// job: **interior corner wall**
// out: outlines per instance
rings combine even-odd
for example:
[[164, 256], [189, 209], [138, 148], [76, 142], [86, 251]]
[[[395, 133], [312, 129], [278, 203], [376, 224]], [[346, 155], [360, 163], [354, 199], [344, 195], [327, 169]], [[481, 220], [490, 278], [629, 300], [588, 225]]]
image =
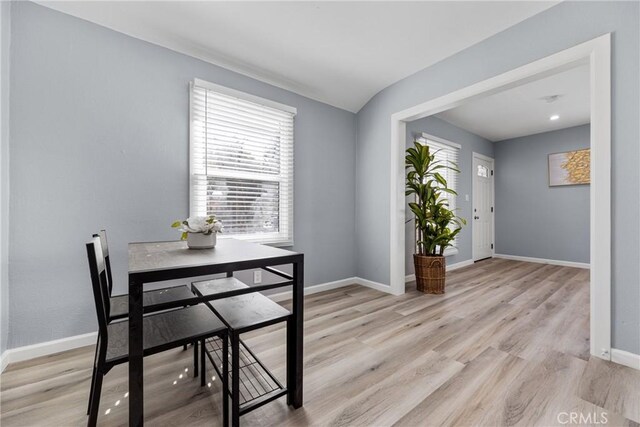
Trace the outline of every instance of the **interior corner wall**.
[[377, 94], [357, 113], [356, 226], [357, 276], [388, 285], [390, 281], [390, 231], [384, 228], [390, 225], [389, 199], [391, 115], [398, 112], [506, 72], [608, 33], [612, 33], [612, 60], [611, 64], [612, 98], [612, 347], [640, 355], [640, 271], [637, 266], [640, 255], [640, 199], [639, 184], [640, 134], [638, 119], [640, 112], [640, 3], [621, 1], [596, 1], [592, 2], [562, 2], [516, 25], [386, 88]]
[[170, 223], [189, 214], [189, 81], [198, 78], [298, 108], [295, 120], [294, 249], [305, 254], [305, 286], [355, 277], [355, 114], [304, 97], [205, 62], [30, 2], [14, 2], [12, 9], [11, 84], [11, 132], [10, 281], [10, 348], [96, 331], [96, 323], [84, 243], [101, 227], [108, 231], [117, 294], [127, 291], [127, 242], [135, 241], [175, 240], [177, 236]]
[[589, 263], [590, 251], [590, 185], [549, 186], [548, 175], [548, 154], [590, 148], [590, 125], [584, 125], [496, 142], [495, 149], [496, 171], [495, 177], [496, 201], [496, 253], [510, 255], [583, 263]]
[[8, 214], [9, 204], [9, 92], [10, 80], [9, 71], [11, 20], [11, 2], [4, 1], [0, 3], [0, 356], [8, 347], [9, 323], [9, 289], [8, 256], [9, 222]]
[[[448, 265], [472, 259], [472, 182], [473, 178], [472, 169], [473, 162], [472, 158], [473, 152], [479, 153], [489, 157], [494, 157], [494, 147], [491, 141], [433, 116], [406, 123], [406, 147], [413, 146], [413, 141], [424, 132], [461, 145], [459, 156], [458, 196], [456, 200], [457, 214], [468, 221], [458, 236], [458, 253], [445, 258]], [[415, 251], [415, 236], [413, 218], [411, 212], [408, 208], [405, 214], [406, 220], [412, 220], [405, 223], [405, 275], [409, 275], [414, 273], [413, 255]]]

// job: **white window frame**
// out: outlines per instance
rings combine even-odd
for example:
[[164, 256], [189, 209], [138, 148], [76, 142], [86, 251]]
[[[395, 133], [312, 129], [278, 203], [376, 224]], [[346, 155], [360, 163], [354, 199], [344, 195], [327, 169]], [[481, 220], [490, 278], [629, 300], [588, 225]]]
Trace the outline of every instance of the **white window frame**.
[[[461, 153], [461, 145], [451, 141], [423, 132], [418, 140], [422, 145], [427, 145], [431, 148], [440, 149], [453, 149], [457, 151], [458, 162], [460, 161]], [[455, 255], [459, 253], [458, 245], [459, 243], [460, 233], [454, 239], [453, 246], [445, 249], [444, 254], [445, 257]], [[457, 196], [449, 194], [442, 195], [449, 201], [449, 208], [458, 214], [457, 209]], [[449, 187], [458, 193], [459, 187], [459, 178], [454, 181], [455, 188]], [[448, 184], [451, 185], [451, 181], [445, 176]], [[454, 172], [446, 172], [447, 175]], [[429, 144], [429, 142], [436, 143], [434, 144]], [[458, 165], [458, 169], [460, 167], [459, 163]]]
[[[190, 216], [204, 215], [203, 210], [198, 201], [194, 187], [194, 169], [196, 160], [194, 154], [194, 100], [193, 91], [194, 87], [198, 87], [249, 102], [291, 113], [295, 119], [297, 112], [296, 108], [267, 99], [233, 89], [196, 78], [189, 85], [189, 97], [190, 101], [189, 110], [190, 133], [189, 131], [190, 150], [189, 179], [190, 203], [189, 208]], [[218, 236], [222, 238], [232, 238], [276, 246], [294, 246], [294, 217], [293, 213], [294, 177], [294, 155], [295, 137], [291, 138], [291, 151], [292, 155], [291, 164], [286, 166], [290, 171], [290, 181], [285, 184], [290, 187], [290, 191], [280, 191], [279, 196], [279, 213], [280, 223], [278, 232], [268, 233], [228, 234], [223, 233]], [[245, 174], [235, 171], [226, 171], [225, 175], [232, 175], [238, 178], [254, 179], [250, 173]], [[283, 178], [274, 181], [282, 182]]]

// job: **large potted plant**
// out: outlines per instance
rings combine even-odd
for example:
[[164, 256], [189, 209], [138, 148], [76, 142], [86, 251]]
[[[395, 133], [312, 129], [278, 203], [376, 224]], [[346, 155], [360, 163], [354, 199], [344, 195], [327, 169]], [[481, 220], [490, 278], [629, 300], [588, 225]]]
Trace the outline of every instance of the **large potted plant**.
[[414, 195], [414, 200], [408, 204], [414, 217], [416, 234], [416, 252], [414, 256], [414, 261], [417, 289], [422, 292], [434, 294], [440, 294], [444, 293], [446, 267], [444, 253], [446, 248], [452, 246], [455, 237], [466, 223], [464, 219], [459, 217], [451, 210], [445, 194], [457, 195], [455, 191], [449, 188], [447, 182], [440, 172], [450, 170], [459, 173], [458, 167], [454, 163], [435, 159], [435, 152], [431, 153], [428, 146], [414, 140], [414, 146], [407, 149], [405, 158], [406, 172], [406, 195]]

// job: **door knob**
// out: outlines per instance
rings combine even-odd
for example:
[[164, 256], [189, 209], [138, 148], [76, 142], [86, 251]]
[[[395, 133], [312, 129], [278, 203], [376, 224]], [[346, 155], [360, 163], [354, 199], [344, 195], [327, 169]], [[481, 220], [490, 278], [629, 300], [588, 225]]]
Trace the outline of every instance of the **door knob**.
[[479, 216], [474, 216], [474, 219], [477, 219], [475, 220], [479, 219]]

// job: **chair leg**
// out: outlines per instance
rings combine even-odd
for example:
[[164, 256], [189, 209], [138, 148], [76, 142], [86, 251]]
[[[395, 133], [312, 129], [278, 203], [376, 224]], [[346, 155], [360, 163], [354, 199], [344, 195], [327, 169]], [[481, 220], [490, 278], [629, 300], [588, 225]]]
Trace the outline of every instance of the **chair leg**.
[[96, 375], [97, 371], [95, 365], [92, 371], [92, 376], [90, 389], [88, 403], [87, 410], [86, 414], [89, 415], [92, 404], [93, 398], [93, 390], [94, 388]]
[[200, 343], [200, 360], [201, 360], [200, 364], [201, 386], [202, 388], [205, 384], [206, 377], [205, 346], [205, 340], [203, 339]]
[[197, 378], [198, 376], [198, 341], [194, 341], [193, 345], [194, 353], [194, 378]]
[[222, 366], [222, 389], [223, 425], [224, 427], [228, 427], [229, 421], [229, 387], [228, 380], [229, 376], [228, 369], [228, 337], [226, 334], [222, 337], [223, 341]]
[[88, 427], [95, 427], [97, 423], [101, 392], [102, 385], [103, 379], [103, 373], [101, 369], [97, 369], [94, 385], [91, 395], [92, 395], [90, 406], [89, 416], [88, 423]]
[[98, 347], [99, 343], [97, 341], [92, 372], [92, 376], [88, 403], [87, 410], [86, 414], [89, 415], [92, 402], [93, 398], [93, 392], [97, 371], [96, 367], [98, 355]]
[[[183, 351], [186, 351], [188, 347], [188, 344], [184, 344], [183, 347]], [[188, 307], [186, 306], [182, 307], [184, 308]]]
[[239, 405], [239, 368], [240, 364], [239, 357], [239, 335], [234, 332], [230, 332], [231, 344], [231, 360], [232, 378], [231, 384], [232, 402], [232, 408], [231, 415], [233, 427], [239, 427], [240, 422]]

